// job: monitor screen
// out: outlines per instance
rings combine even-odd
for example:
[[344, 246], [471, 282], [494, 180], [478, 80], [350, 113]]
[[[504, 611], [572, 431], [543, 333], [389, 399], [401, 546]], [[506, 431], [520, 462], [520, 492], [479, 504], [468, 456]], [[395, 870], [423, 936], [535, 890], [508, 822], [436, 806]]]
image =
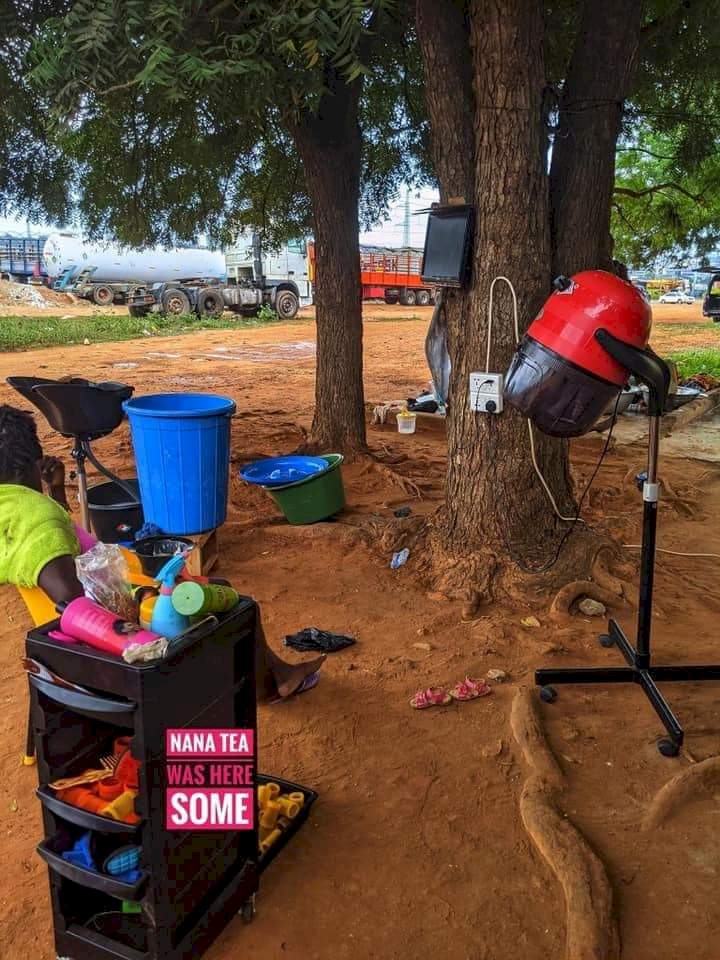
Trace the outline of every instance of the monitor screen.
[[458, 206], [429, 212], [422, 268], [422, 277], [423, 281], [456, 286], [461, 285], [467, 274], [470, 247], [469, 238], [472, 208], [468, 206]]

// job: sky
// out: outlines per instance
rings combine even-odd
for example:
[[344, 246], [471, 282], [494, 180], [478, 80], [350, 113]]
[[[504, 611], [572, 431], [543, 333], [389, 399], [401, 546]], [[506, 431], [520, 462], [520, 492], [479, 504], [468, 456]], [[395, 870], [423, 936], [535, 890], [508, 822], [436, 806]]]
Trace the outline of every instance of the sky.
[[[405, 213], [405, 192], [403, 191], [401, 197], [391, 205], [389, 219], [369, 231], [361, 232], [359, 241], [363, 244], [399, 247], [403, 245]], [[410, 246], [423, 247], [424, 243], [427, 218], [426, 214], [416, 214], [419, 210], [428, 208], [432, 202], [437, 202], [439, 198], [436, 190], [429, 188], [409, 190], [410, 222]]]
[[[403, 244], [405, 212], [405, 191], [401, 191], [401, 197], [391, 205], [389, 218], [369, 231], [362, 232], [359, 239], [362, 244], [397, 247]], [[438, 199], [437, 191], [430, 189], [410, 189], [409, 194], [410, 218], [410, 246], [423, 247], [427, 215], [415, 215], [416, 211], [426, 208], [434, 201]], [[9, 233], [25, 235], [27, 230], [25, 221], [6, 217], [0, 217], [0, 234]], [[56, 228], [46, 224], [30, 224], [30, 235], [41, 235], [51, 232]]]

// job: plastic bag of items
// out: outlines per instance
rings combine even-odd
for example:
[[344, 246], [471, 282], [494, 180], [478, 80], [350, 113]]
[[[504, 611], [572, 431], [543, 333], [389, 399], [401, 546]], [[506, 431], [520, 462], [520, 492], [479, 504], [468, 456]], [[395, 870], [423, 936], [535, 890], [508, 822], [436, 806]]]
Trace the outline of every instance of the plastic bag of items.
[[138, 622], [138, 612], [129, 581], [129, 569], [121, 550], [117, 545], [98, 542], [87, 552], [76, 558], [76, 571], [86, 595], [125, 621]]

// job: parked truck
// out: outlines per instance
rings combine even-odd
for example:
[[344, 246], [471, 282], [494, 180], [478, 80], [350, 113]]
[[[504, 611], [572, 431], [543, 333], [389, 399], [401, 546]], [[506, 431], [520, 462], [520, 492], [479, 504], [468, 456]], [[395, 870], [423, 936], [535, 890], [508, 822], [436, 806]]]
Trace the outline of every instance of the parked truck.
[[216, 281], [225, 279], [225, 261], [222, 253], [204, 248], [159, 248], [135, 249], [108, 243], [86, 243], [73, 234], [55, 233], [48, 236], [43, 248], [43, 261], [44, 269], [55, 288], [66, 290], [79, 297], [90, 300], [101, 306], [126, 302], [129, 293], [142, 283], [151, 284], [156, 282], [179, 281], [189, 282], [195, 280]]
[[720, 272], [716, 272], [711, 275], [703, 302], [703, 316], [710, 318], [716, 323], [720, 322]]
[[251, 280], [231, 284], [209, 280], [193, 282], [183, 282], [173, 281], [148, 285], [136, 285], [127, 295], [128, 310], [132, 316], [142, 316], [152, 312], [178, 315], [194, 313], [201, 317], [218, 317], [226, 309], [244, 316], [255, 316], [263, 305], [267, 305], [283, 319], [290, 319], [296, 315], [299, 306], [297, 295], [291, 290], [264, 287]]
[[[401, 304], [405, 306], [427, 306], [435, 302], [436, 287], [423, 281], [421, 275], [422, 251], [412, 248], [387, 248], [371, 246], [360, 246], [360, 276], [363, 300], [384, 299], [387, 304]], [[311, 272], [315, 264], [314, 243], [308, 243]]]
[[152, 311], [173, 314], [194, 313], [201, 317], [219, 316], [225, 308], [243, 316], [255, 316], [263, 306], [268, 306], [282, 319], [293, 319], [300, 306], [312, 303], [312, 285], [305, 241], [289, 243], [280, 249], [262, 250], [259, 234], [243, 231], [225, 256], [226, 278], [222, 281], [205, 278], [201, 280], [138, 285], [129, 293], [127, 302], [132, 315], [139, 316]]
[[0, 236], [0, 277], [20, 282], [42, 282], [43, 273], [42, 256], [43, 247], [46, 237], [26, 237], [11, 235]]

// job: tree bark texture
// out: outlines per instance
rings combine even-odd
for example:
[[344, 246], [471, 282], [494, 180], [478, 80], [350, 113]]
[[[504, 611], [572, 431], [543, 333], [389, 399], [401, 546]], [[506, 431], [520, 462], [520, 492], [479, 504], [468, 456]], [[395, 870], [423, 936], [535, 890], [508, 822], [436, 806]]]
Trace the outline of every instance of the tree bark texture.
[[[449, 349], [452, 365], [448, 422], [447, 531], [449, 549], [461, 553], [488, 548], [496, 554], [531, 558], [548, 555], [547, 537], [556, 538], [554, 515], [531, 464], [526, 421], [511, 409], [498, 416], [474, 413], [469, 406], [469, 374], [484, 370], [488, 328], [487, 313], [491, 281], [500, 274], [511, 280], [517, 292], [521, 335], [550, 291], [551, 267], [547, 177], [545, 171], [546, 142], [541, 105], [544, 80], [542, 0], [471, 0], [467, 7], [464, 43], [444, 30], [422, 30], [426, 7], [456, 9], [450, 0], [431, 4], [418, 0], [419, 34], [426, 66], [426, 92], [441, 190], [447, 196], [462, 194], [477, 207], [472, 279], [468, 292], [459, 297], [463, 309], [448, 311]], [[511, 301], [506, 285], [496, 284], [490, 372], [505, 372], [515, 348]], [[570, 511], [571, 498], [566, 445], [537, 434], [538, 460], [562, 510]], [[460, 146], [472, 161], [472, 172], [457, 169], [457, 161], [444, 155]], [[472, 106], [458, 91], [458, 76], [465, 76], [467, 68], [473, 77]]]
[[317, 339], [315, 411], [311, 434], [311, 444], [319, 450], [351, 453], [366, 448], [363, 383], [362, 304], [359, 264], [359, 202], [361, 159], [361, 138], [358, 120], [359, 81], [349, 85], [338, 77], [327, 77], [331, 89], [322, 98], [317, 113], [306, 113], [291, 129], [302, 161], [313, 212], [315, 247], [315, 292]]
[[560, 100], [560, 125], [554, 140], [550, 178], [554, 273], [567, 275], [586, 269], [613, 269], [612, 246], [610, 226], [617, 140], [621, 129], [623, 102], [628, 94], [638, 56], [645, 0], [585, 0], [579, 27]]

